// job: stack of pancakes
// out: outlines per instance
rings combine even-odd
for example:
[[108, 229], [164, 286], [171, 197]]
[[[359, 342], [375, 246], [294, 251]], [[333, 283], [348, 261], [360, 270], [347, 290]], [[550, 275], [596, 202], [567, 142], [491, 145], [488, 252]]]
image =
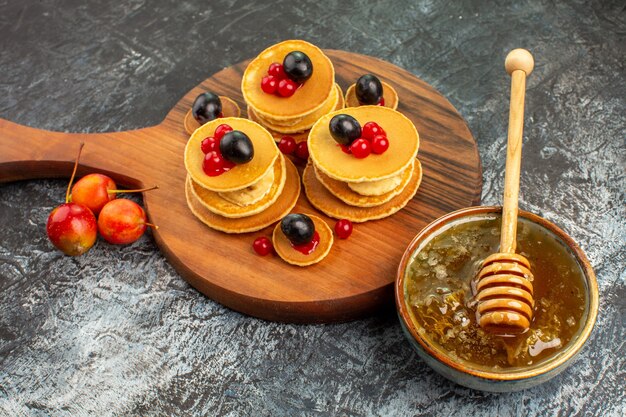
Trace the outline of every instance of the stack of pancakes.
[[[330, 112], [344, 107], [343, 91], [335, 82], [335, 72], [331, 61], [319, 48], [307, 42], [299, 40], [288, 40], [272, 46], [260, 53], [247, 67], [242, 80], [242, 93], [247, 106], [248, 117], [266, 128], [275, 138], [279, 139], [285, 135], [292, 135], [298, 142], [306, 140], [309, 130], [320, 117]], [[275, 62], [282, 63], [285, 56], [292, 51], [301, 51], [309, 57], [313, 66], [313, 71], [311, 77], [299, 87], [293, 96], [287, 98], [265, 93], [261, 88], [261, 80], [267, 73], [269, 66]]]
[[[294, 165], [280, 153], [271, 134], [261, 126], [249, 120], [232, 117], [227, 117], [208, 122], [193, 132], [185, 148], [184, 162], [188, 174], [185, 187], [187, 202], [194, 215], [211, 228], [228, 233], [245, 233], [259, 230], [272, 224], [288, 214], [295, 205], [300, 192], [299, 176]], [[214, 135], [215, 129], [223, 123], [246, 134], [253, 144], [254, 158], [246, 164], [237, 165], [230, 170], [218, 176], [208, 176], [202, 169], [204, 154], [201, 149], [201, 143], [204, 138]]]
[[[416, 193], [422, 178], [421, 164], [416, 158], [419, 145], [419, 136], [412, 122], [402, 114], [388, 107], [376, 106], [361, 106], [348, 108], [330, 113], [321, 117], [311, 129], [308, 140], [310, 160], [303, 174], [303, 181], [307, 197], [313, 206], [330, 217], [360, 222], [387, 217], [404, 207]], [[355, 118], [362, 126], [371, 121], [375, 122], [385, 130], [389, 143], [387, 151], [380, 155], [372, 154], [363, 159], [358, 159], [342, 150], [330, 133], [329, 122], [336, 114], [348, 114]]]

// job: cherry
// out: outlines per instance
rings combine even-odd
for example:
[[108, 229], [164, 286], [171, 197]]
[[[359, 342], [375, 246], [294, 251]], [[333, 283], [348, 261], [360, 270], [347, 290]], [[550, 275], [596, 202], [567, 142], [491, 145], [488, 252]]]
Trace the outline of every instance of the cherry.
[[369, 105], [374, 105], [379, 103], [383, 95], [383, 88], [382, 84], [378, 78], [371, 74], [365, 74], [358, 79], [355, 86], [355, 93], [360, 104]]
[[268, 72], [269, 75], [275, 77], [276, 80], [279, 81], [288, 77], [284, 70], [283, 65], [277, 62], [275, 62], [270, 65]]
[[253, 249], [257, 254], [261, 256], [265, 256], [269, 254], [273, 251], [273, 245], [269, 238], [265, 237], [260, 237], [255, 239], [253, 243]]
[[223, 157], [229, 161], [236, 164], [244, 164], [251, 161], [254, 156], [254, 149], [253, 144], [249, 137], [244, 133], [238, 130], [232, 130], [224, 135], [219, 145], [220, 151]]
[[214, 136], [217, 141], [221, 141], [221, 140], [225, 134], [231, 131], [233, 131], [233, 129], [230, 125], [226, 124], [221, 124], [215, 129]]
[[145, 211], [136, 203], [127, 199], [116, 199], [106, 204], [103, 208], [98, 219], [98, 229], [102, 237], [111, 244], [128, 244], [133, 242], [140, 238], [144, 232], [147, 226], [155, 226], [147, 222]]
[[283, 136], [280, 140], [278, 144], [279, 149], [282, 153], [286, 155], [290, 155], [293, 154], [296, 149], [297, 144], [294, 138], [290, 136]]
[[309, 156], [308, 145], [306, 141], [301, 141], [303, 142], [298, 143], [295, 150], [295, 155], [300, 159], [305, 161], [308, 160]]
[[49, 240], [60, 250], [64, 253], [71, 256], [77, 256], [86, 252], [94, 245], [97, 235], [97, 225], [95, 217], [91, 210], [82, 204], [74, 202], [70, 202], [70, 189], [75, 176], [81, 152], [84, 145], [81, 143], [67, 190], [66, 195], [65, 203], [60, 205], [51, 211], [47, 221], [46, 230]]
[[350, 147], [350, 151], [355, 157], [360, 159], [365, 158], [371, 153], [371, 146], [369, 141], [362, 138], [355, 140]]
[[296, 83], [301, 84], [308, 80], [311, 76], [313, 72], [313, 66], [309, 57], [304, 53], [300, 51], [293, 51], [286, 55], [283, 61], [283, 69], [287, 76]]
[[219, 147], [219, 140], [214, 137], [206, 137], [201, 143], [201, 149], [204, 154], [217, 150]]
[[311, 218], [304, 214], [298, 214], [294, 213], [286, 216], [281, 220], [281, 229], [284, 234], [293, 245], [301, 245], [309, 243], [312, 241], [315, 231], [315, 226]]
[[386, 136], [382, 135], [376, 135], [371, 142], [371, 148], [373, 153], [376, 154], [381, 154], [385, 152], [388, 148], [389, 146], [389, 142]]
[[288, 78], [281, 80], [280, 81], [278, 85], [278, 94], [282, 97], [288, 97], [292, 96], [295, 92], [298, 86], [294, 81]]
[[277, 92], [279, 80], [275, 77], [270, 75], [266, 76], [264, 76], [261, 81], [261, 89], [267, 94], [274, 94]]
[[366, 139], [371, 141], [375, 136], [380, 135], [387, 135], [384, 131], [377, 123], [373, 122], [368, 122], [363, 126], [362, 131], [362, 137]]
[[353, 141], [361, 137], [362, 131], [359, 122], [352, 116], [345, 114], [337, 114], [329, 121], [329, 128], [331, 135], [335, 141], [341, 145], [345, 145], [349, 146]]
[[106, 203], [116, 198], [116, 193], [123, 193], [140, 192], [152, 190], [159, 187], [155, 187], [133, 190], [118, 190], [114, 181], [109, 177], [102, 174], [94, 173], [85, 176], [75, 183], [72, 189], [71, 198], [72, 202], [84, 205], [92, 211], [95, 216], [97, 216]]
[[385, 102], [384, 97], [381, 97], [381, 98], [377, 105], [380, 106], [385, 106]]
[[222, 114], [222, 105], [219, 96], [211, 92], [208, 92], [198, 95], [192, 106], [192, 115], [201, 125], [217, 118]]
[[345, 153], [347, 154], [351, 154], [351, 151], [349, 146], [345, 145], [338, 145], [336, 146], [340, 146], [341, 150]]
[[337, 236], [341, 239], [346, 239], [351, 235], [353, 228], [352, 222], [349, 220], [345, 219], [341, 219], [335, 224], [334, 229], [335, 232]]
[[93, 173], [85, 176], [75, 183], [71, 192], [71, 200], [76, 203], [84, 205], [92, 211], [96, 217], [104, 205], [110, 201], [116, 198], [116, 183], [109, 177], [103, 174]]

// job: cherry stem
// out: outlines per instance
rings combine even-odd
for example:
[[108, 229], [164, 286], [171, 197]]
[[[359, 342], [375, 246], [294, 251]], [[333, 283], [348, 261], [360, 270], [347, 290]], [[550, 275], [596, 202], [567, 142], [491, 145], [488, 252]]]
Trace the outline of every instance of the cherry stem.
[[84, 142], [81, 142], [79, 147], [78, 154], [77, 154], [71, 177], [68, 186], [66, 193], [65, 204], [69, 203], [71, 187], [77, 170], [78, 164], [82, 150], [84, 146]]
[[156, 225], [151, 223], [146, 222], [142, 223], [148, 226], [158, 230], [160, 228]]
[[127, 193], [142, 192], [154, 190], [159, 188], [159, 187], [155, 185], [155, 186], [147, 188], [130, 190], [107, 190], [107, 193], [112, 194], [123, 193]]

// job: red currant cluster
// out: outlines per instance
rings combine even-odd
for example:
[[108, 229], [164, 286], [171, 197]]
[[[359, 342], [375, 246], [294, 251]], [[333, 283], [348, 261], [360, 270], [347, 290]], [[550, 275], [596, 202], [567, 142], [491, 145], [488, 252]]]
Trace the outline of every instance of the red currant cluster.
[[294, 138], [290, 136], [283, 136], [278, 143], [278, 147], [281, 152], [286, 155], [291, 155], [295, 156], [299, 160], [305, 163], [309, 157], [309, 153], [307, 144], [306, 140], [296, 144], [296, 142]]
[[360, 159], [365, 158], [372, 153], [377, 154], [383, 154], [389, 148], [389, 142], [387, 138], [386, 133], [376, 122], [367, 122], [362, 129], [361, 137], [355, 140], [348, 146], [344, 145], [340, 145], [342, 150], [346, 153], [351, 154], [355, 157]]
[[213, 136], [210, 136], [204, 139], [201, 143], [201, 150], [205, 155], [202, 168], [205, 173], [209, 176], [218, 176], [232, 169], [236, 164], [223, 157], [223, 156], [220, 150], [220, 141], [226, 133], [233, 131], [232, 127], [227, 124], [221, 124], [216, 129]]
[[268, 74], [262, 78], [261, 85], [262, 90], [267, 94], [274, 94], [281, 97], [291, 97], [302, 84], [299, 84], [295, 81], [289, 78], [287, 74], [285, 73], [283, 65], [277, 62], [273, 62], [269, 67]]

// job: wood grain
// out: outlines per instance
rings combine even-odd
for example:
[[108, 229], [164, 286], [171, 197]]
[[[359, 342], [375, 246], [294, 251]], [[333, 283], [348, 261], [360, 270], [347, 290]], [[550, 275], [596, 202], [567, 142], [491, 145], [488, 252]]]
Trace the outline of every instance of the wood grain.
[[[49, 177], [69, 177], [73, 160], [80, 142], [86, 142], [78, 175], [96, 171], [110, 175], [121, 185], [132, 187], [159, 185], [159, 190], [144, 194], [144, 203], [151, 221], [159, 225], [154, 237], [162, 252], [184, 279], [207, 296], [235, 310], [265, 319], [292, 322], [325, 322], [350, 320], [372, 312], [384, 305], [392, 306], [392, 285], [402, 254], [414, 235], [429, 222], [450, 211], [479, 203], [482, 184], [482, 172], [477, 146], [464, 120], [447, 100], [433, 88], [413, 75], [389, 63], [371, 57], [340, 51], [326, 50], [336, 68], [337, 80], [344, 90], [365, 72], [375, 73], [395, 87], [400, 98], [399, 110], [412, 120], [420, 134], [421, 144], [418, 156], [423, 166], [424, 178], [416, 196], [407, 207], [390, 218], [356, 226], [350, 239], [336, 242], [327, 258], [319, 264], [305, 268], [287, 265], [277, 257], [258, 258], [250, 246], [255, 236], [271, 234], [272, 228], [256, 233], [237, 236], [226, 235], [209, 229], [194, 217], [185, 204], [183, 150], [187, 137], [183, 125], [183, 119], [193, 100], [201, 91], [209, 90], [231, 97], [244, 109], [239, 82], [247, 61], [234, 65], [215, 74], [187, 93], [159, 125], [131, 131], [90, 134], [50, 132], [31, 128], [0, 119], [0, 182]], [[295, 211], [315, 213], [333, 225], [334, 221], [316, 212], [302, 194]]]

